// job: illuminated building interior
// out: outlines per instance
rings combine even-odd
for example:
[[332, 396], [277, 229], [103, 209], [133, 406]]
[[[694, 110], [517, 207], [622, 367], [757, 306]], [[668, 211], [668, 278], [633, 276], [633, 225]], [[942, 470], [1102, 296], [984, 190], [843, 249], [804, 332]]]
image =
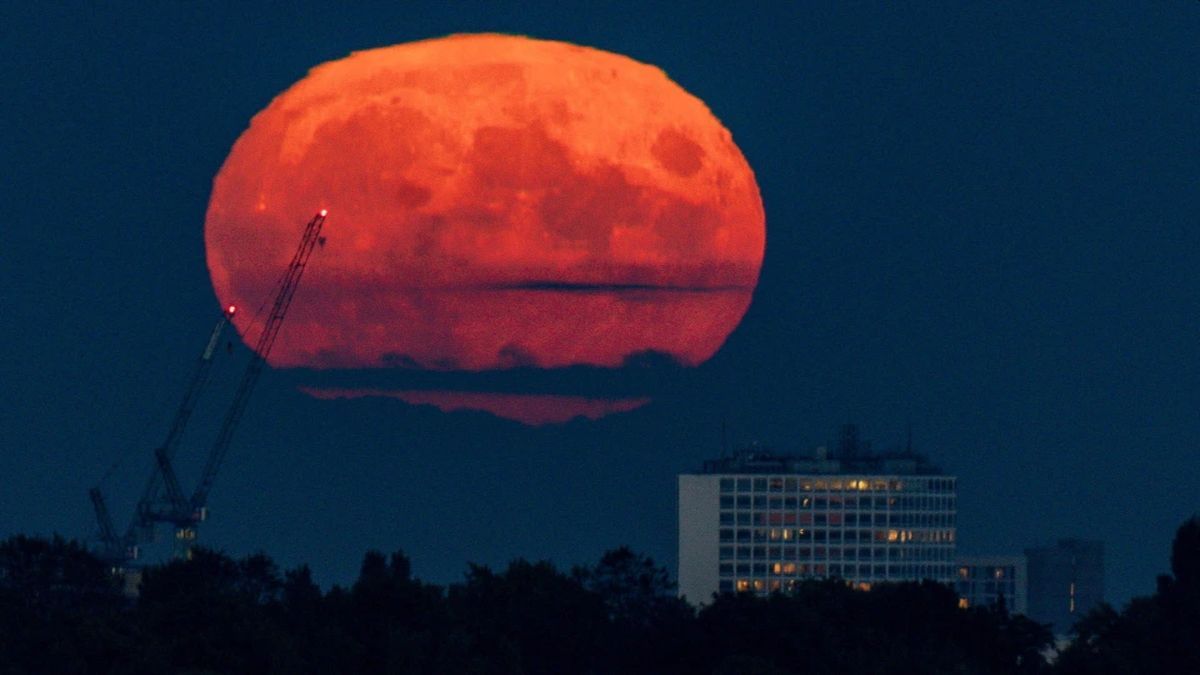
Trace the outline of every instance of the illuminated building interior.
[[695, 602], [707, 602], [714, 592], [787, 592], [803, 579], [837, 578], [864, 590], [877, 582], [931, 579], [951, 584], [955, 577], [956, 478], [944, 474], [915, 454], [872, 455], [843, 446], [834, 458], [820, 448], [812, 457], [779, 455], [758, 451], [706, 462], [701, 473], [680, 475], [680, 592]]

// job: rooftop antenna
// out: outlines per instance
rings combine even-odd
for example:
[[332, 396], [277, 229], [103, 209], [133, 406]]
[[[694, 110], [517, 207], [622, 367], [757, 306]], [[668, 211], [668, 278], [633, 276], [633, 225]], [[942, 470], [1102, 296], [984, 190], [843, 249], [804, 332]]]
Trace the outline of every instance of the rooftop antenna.
[[860, 445], [857, 426], [851, 423], [842, 426], [838, 447], [838, 459], [852, 459], [856, 458]]

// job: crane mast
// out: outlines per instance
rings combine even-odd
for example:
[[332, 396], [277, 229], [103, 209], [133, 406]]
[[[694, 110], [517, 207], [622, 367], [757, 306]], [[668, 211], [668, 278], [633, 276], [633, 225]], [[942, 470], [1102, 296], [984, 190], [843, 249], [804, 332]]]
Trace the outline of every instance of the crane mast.
[[[214, 356], [223, 331], [236, 312], [236, 306], [229, 305], [212, 331], [200, 358], [184, 399], [179, 408], [164, 443], [155, 450], [156, 462], [137, 505], [134, 517], [125, 535], [127, 540], [135, 542], [140, 539], [148, 539], [152, 533], [154, 509], [159, 506], [159, 485], [162, 474], [159, 456], [164, 456], [169, 461], [177, 449], [184, 431], [202, 392], [207, 384]], [[166, 480], [169, 503], [176, 507], [176, 495], [172, 494], [170, 482]]]
[[[135, 558], [138, 543], [152, 539], [153, 515], [155, 508], [159, 508], [159, 470], [157, 464], [149, 475], [131, 521], [123, 536], [118, 535], [101, 490], [98, 486], [91, 489], [89, 494], [98, 523], [104, 556], [114, 562]], [[230, 305], [223, 313], [211, 332], [194, 370], [183, 399], [177, 409], [164, 442], [156, 450], [156, 454], [161, 453], [169, 457], [174, 455], [198, 401], [209, 380], [213, 359], [222, 333], [237, 309]]]

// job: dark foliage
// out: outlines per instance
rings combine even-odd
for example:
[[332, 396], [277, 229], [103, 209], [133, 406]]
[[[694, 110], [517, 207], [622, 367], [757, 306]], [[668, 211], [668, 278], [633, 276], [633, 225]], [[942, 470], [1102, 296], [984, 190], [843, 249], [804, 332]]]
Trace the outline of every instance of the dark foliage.
[[1193, 516], [1178, 528], [1171, 552], [1171, 575], [1159, 576], [1157, 592], [1152, 597], [1135, 599], [1120, 614], [1108, 604], [1098, 607], [1078, 622], [1074, 629], [1075, 639], [1059, 658], [1059, 671], [1069, 675], [1081, 674], [1200, 673], [1200, 518]]
[[1196, 639], [1200, 632], [1200, 521], [1194, 518], [1181, 527], [1172, 552], [1172, 575], [1162, 577], [1157, 595], [1134, 601], [1122, 614], [1103, 606], [1078, 623], [1075, 642], [1052, 667], [1045, 658], [1052, 640], [1047, 628], [998, 608], [960, 609], [951, 589], [933, 582], [878, 585], [866, 593], [836, 581], [806, 582], [791, 596], [721, 595], [697, 610], [678, 598], [667, 571], [625, 547], [607, 552], [597, 564], [563, 573], [547, 562], [513, 561], [503, 572], [471, 565], [462, 582], [443, 589], [412, 578], [410, 562], [402, 553], [367, 552], [354, 585], [322, 592], [306, 567], [282, 573], [269, 557], [260, 554], [237, 560], [211, 550], [196, 550], [193, 558], [144, 569], [139, 598], [126, 598], [111, 571], [75, 542], [19, 537], [0, 542], [0, 673], [391, 673], [612, 674], [957, 673], [1069, 673], [1200, 672]]

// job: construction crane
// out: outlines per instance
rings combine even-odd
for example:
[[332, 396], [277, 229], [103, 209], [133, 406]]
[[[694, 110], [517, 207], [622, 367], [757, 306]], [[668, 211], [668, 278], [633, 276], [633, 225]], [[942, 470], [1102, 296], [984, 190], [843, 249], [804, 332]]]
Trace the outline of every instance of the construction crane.
[[207, 500], [253, 389], [261, 373], [315, 246], [324, 241], [320, 234], [328, 212], [323, 209], [308, 222], [299, 245], [292, 258], [281, 281], [269, 314], [252, 353], [250, 361], [223, 421], [198, 484], [190, 498], [185, 496], [172, 464], [172, 458], [207, 380], [220, 335], [236, 310], [233, 306], [228, 307], [212, 333], [164, 443], [155, 450], [155, 465], [136, 507], [133, 519], [124, 535], [118, 537], [102, 493], [97, 486], [89, 492], [98, 522], [103, 556], [115, 564], [125, 565], [138, 557], [138, 544], [153, 540], [154, 523], [167, 522], [175, 526], [175, 554], [181, 557], [189, 557], [199, 523], [206, 519]]
[[[153, 514], [160, 500], [159, 487], [159, 471], [156, 465], [148, 478], [130, 523], [123, 535], [118, 535], [99, 485], [88, 491], [100, 530], [101, 556], [111, 562], [118, 563], [137, 558], [137, 544], [153, 539]], [[198, 360], [182, 401], [177, 410], [165, 440], [156, 450], [156, 455], [160, 453], [168, 457], [174, 456], [198, 401], [207, 384], [221, 335], [236, 311], [236, 306], [227, 307], [214, 327]]]
[[161, 449], [156, 452], [156, 461], [171, 507], [164, 512], [151, 513], [154, 520], [169, 522], [175, 526], [176, 556], [189, 557], [197, 535], [197, 527], [207, 518], [207, 501], [218, 473], [230, 446], [235, 431], [245, 411], [250, 396], [268, 358], [315, 246], [322, 240], [321, 233], [327, 214], [327, 210], [321, 210], [306, 225], [301, 241], [288, 266], [275, 297], [271, 308], [251, 355], [251, 360], [241, 380], [224, 418], [197, 485], [189, 499], [185, 497], [171, 463], [171, 456]]

